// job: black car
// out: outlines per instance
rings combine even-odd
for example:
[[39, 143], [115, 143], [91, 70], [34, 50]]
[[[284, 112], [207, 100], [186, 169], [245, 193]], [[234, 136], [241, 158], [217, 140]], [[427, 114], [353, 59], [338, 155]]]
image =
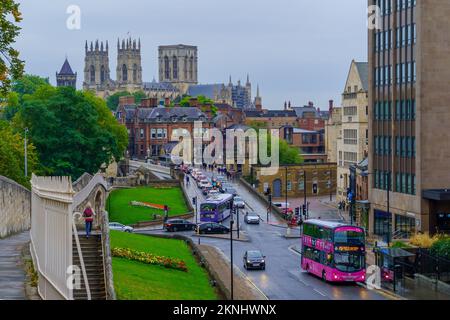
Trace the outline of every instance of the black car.
[[254, 269], [265, 270], [266, 265], [265, 258], [260, 251], [254, 250], [250, 251], [246, 251], [243, 258], [244, 266], [244, 268], [248, 270], [250, 269]]
[[186, 220], [180, 219], [170, 219], [169, 221], [168, 219], [164, 225], [164, 229], [169, 232], [186, 231], [195, 230], [197, 225], [193, 223]]
[[197, 230], [199, 234], [226, 234], [230, 232], [230, 229], [227, 227], [218, 223], [210, 222], [206, 223], [204, 223], [199, 225]]

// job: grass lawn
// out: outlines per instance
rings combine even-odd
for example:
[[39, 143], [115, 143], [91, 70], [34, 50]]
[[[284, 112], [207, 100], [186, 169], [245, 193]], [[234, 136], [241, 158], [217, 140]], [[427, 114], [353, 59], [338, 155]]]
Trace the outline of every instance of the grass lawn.
[[180, 271], [134, 261], [129, 261], [122, 258], [113, 258], [112, 262], [113, 266], [114, 286], [118, 300], [214, 300], [218, 299], [214, 288], [209, 283], [208, 273], [198, 265], [188, 246], [184, 241], [172, 239], [166, 239], [142, 235], [124, 233], [116, 231], [111, 231], [111, 247], [129, 248], [131, 249], [184, 260], [188, 268], [188, 272]]
[[182, 191], [179, 187], [167, 188], [162, 189], [146, 187], [140, 187], [138, 188], [124, 189], [114, 190], [108, 198], [108, 202], [106, 207], [109, 212], [111, 222], [119, 222], [127, 225], [136, 223], [142, 221], [151, 221], [153, 214], [164, 215], [164, 211], [157, 209], [143, 207], [131, 206], [130, 201], [140, 201], [163, 205], [168, 205], [169, 209], [169, 216], [184, 214], [189, 213]]

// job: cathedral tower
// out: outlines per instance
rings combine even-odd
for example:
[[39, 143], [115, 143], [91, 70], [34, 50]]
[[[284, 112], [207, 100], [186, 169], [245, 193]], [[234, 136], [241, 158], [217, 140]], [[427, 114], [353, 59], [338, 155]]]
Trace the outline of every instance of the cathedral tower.
[[196, 46], [191, 46], [179, 44], [180, 45], [159, 46], [159, 82], [169, 82], [176, 86], [182, 93], [186, 93], [190, 85], [196, 85], [198, 82], [198, 58], [197, 53], [198, 51]]
[[89, 48], [86, 40], [85, 49], [85, 59], [84, 80], [83, 87], [85, 90], [89, 90], [104, 91], [108, 89], [111, 83], [110, 77], [109, 60], [108, 54], [109, 50], [108, 42], [106, 40], [106, 45], [104, 46], [103, 42], [99, 43], [98, 39], [95, 43], [91, 42]]
[[74, 73], [69, 63], [67, 57], [59, 73], [57, 71], [56, 76], [57, 87], [62, 87], [66, 86], [68, 87], [72, 87], [76, 90], [77, 73]]
[[117, 46], [118, 51], [117, 62], [117, 84], [121, 89], [130, 91], [134, 91], [142, 89], [142, 74], [141, 51], [141, 45], [140, 38], [137, 43], [136, 40], [129, 39], [118, 41]]

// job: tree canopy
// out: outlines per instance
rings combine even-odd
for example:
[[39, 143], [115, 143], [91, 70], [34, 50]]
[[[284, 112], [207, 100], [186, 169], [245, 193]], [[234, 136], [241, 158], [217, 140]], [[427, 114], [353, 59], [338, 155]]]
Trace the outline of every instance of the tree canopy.
[[43, 174], [61, 176], [68, 175], [76, 179], [85, 172], [93, 174], [97, 172], [102, 165], [109, 165], [113, 158], [120, 159], [128, 143], [128, 137], [126, 128], [118, 123], [102, 99], [95, 97], [92, 93], [77, 91], [69, 87], [56, 88], [49, 86], [41, 86], [33, 94], [24, 96], [24, 101], [13, 121], [16, 130], [22, 130], [27, 127], [30, 133], [30, 138], [37, 150], [41, 164]]
[[31, 143], [27, 143], [28, 174], [25, 178], [24, 171], [25, 162], [24, 139], [19, 133], [14, 133], [9, 123], [5, 121], [0, 121], [0, 175], [4, 176], [21, 184], [28, 188], [30, 187], [31, 172], [37, 172], [39, 168], [37, 152], [35, 147]]
[[146, 96], [145, 92], [141, 91], [136, 91], [138, 92], [131, 93], [127, 91], [123, 91], [115, 93], [107, 98], [106, 101], [108, 108], [113, 111], [117, 110], [117, 109], [119, 102], [120, 97], [127, 96], [134, 96], [136, 104], [140, 104], [142, 99], [146, 97]]
[[21, 22], [22, 18], [18, 3], [13, 0], [2, 0], [0, 8], [0, 95], [6, 95], [11, 86], [12, 79], [21, 77], [24, 67], [24, 63], [19, 58], [19, 52], [12, 46], [15, 42], [16, 37], [19, 36], [20, 28], [17, 24]]
[[32, 94], [39, 88], [43, 86], [50, 86], [48, 79], [33, 75], [25, 75], [21, 78], [13, 80], [11, 91], [7, 93], [6, 98], [4, 101], [4, 110], [2, 118], [6, 120], [11, 120], [19, 109], [20, 105], [22, 105], [25, 97]]
[[[298, 148], [294, 147], [290, 145], [283, 139], [279, 139], [279, 160], [281, 165], [300, 164], [304, 162], [303, 158], [300, 153]], [[267, 139], [267, 146], [268, 150], [267, 153], [270, 157], [271, 153], [271, 138], [270, 131], [264, 123], [260, 122], [255, 122], [250, 124], [250, 128], [251, 127], [256, 130], [260, 139]], [[260, 129], [268, 129], [264, 134], [264, 131], [260, 131]]]

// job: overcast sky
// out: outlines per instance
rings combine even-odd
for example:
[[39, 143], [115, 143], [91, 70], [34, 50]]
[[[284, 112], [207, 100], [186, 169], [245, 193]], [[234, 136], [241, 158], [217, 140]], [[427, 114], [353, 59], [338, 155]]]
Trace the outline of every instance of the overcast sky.
[[[117, 38], [129, 35], [142, 40], [143, 81], [151, 81], [154, 77], [158, 79], [157, 46], [180, 43], [199, 46], [199, 83], [227, 83], [230, 74], [234, 83], [240, 78], [244, 83], [248, 72], [256, 94], [256, 84], [259, 83], [264, 107], [274, 109], [282, 108], [285, 100], [291, 100], [294, 106], [301, 106], [312, 100], [318, 107], [327, 108], [329, 99], [334, 99], [339, 104], [351, 60], [367, 61], [366, 1], [354, 0], [197, 0], [20, 0], [23, 15], [22, 30], [17, 45], [26, 63], [26, 72], [50, 78], [51, 82], [55, 84], [55, 72], [60, 70], [66, 54], [74, 70], [78, 72], [78, 87], [82, 84], [83, 78], [85, 40], [109, 40], [111, 77], [115, 79]], [[69, 30], [65, 24], [69, 16], [66, 12], [68, 5], [78, 5], [81, 10], [81, 30]]]

